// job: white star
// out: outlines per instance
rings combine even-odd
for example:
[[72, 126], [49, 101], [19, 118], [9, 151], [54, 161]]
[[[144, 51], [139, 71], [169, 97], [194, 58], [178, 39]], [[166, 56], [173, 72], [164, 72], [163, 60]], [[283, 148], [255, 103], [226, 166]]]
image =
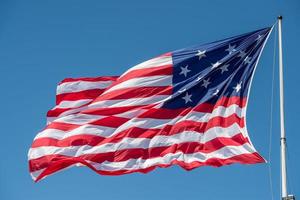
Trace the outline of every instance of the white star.
[[240, 83], [238, 83], [234, 88], [233, 86], [234, 91], [235, 89], [237, 93], [240, 91], [242, 82]]
[[229, 43], [229, 47], [224, 51], [228, 51], [229, 55], [236, 51], [235, 47], [237, 46], [235, 45], [231, 46]]
[[263, 38], [261, 37], [263, 36], [259, 34], [257, 38], [256, 39], [259, 43]]
[[212, 65], [211, 69], [215, 69], [216, 68], [223, 63], [217, 62], [213, 64]]
[[188, 65], [184, 66], [186, 67], [181, 67], [180, 66], [181, 70], [180, 74], [182, 74], [186, 77], [188, 72], [192, 71], [188, 69]]
[[246, 56], [246, 59], [245, 57], [244, 61], [246, 64], [250, 64], [251, 62], [251, 57], [250, 56]]
[[226, 71], [228, 71], [229, 64], [225, 64], [227, 65], [224, 65], [220, 67], [221, 71], [221, 75], [222, 74]]
[[187, 102], [192, 102], [191, 98], [192, 96], [193, 95], [189, 95], [187, 92], [186, 95], [183, 97], [181, 98], [185, 100], [185, 104], [189, 103]]
[[198, 50], [198, 53], [195, 55], [199, 57], [199, 60], [204, 57], [206, 57], [205, 53], [206, 51], [207, 50], [201, 51], [202, 50]]
[[219, 92], [219, 89], [218, 89], [211, 95], [216, 96], [217, 96]]
[[209, 77], [206, 81], [204, 78], [203, 83], [201, 86], [204, 86], [206, 89], [211, 82], [209, 82]]
[[246, 56], [246, 55], [245, 51], [240, 51], [238, 57], [242, 58]]

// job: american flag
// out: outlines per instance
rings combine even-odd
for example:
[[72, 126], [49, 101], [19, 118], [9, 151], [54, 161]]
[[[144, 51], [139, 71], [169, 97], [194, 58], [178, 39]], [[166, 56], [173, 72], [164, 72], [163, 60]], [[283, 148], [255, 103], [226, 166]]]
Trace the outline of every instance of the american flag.
[[74, 165], [87, 166], [98, 173], [105, 175], [119, 175], [137, 172], [146, 173], [158, 167], [167, 167], [176, 164], [187, 170], [193, 169], [200, 166], [221, 166], [234, 163], [251, 164], [265, 162], [255, 149], [248, 136], [245, 119], [246, 115], [247, 99], [254, 72], [263, 49], [272, 28], [265, 28], [256, 31], [214, 42], [173, 51], [154, 58], [132, 67], [119, 77], [73, 78], [66, 78], [58, 84], [55, 107], [47, 113], [47, 126], [35, 138], [28, 154], [30, 172], [33, 179], [37, 181], [55, 172]]

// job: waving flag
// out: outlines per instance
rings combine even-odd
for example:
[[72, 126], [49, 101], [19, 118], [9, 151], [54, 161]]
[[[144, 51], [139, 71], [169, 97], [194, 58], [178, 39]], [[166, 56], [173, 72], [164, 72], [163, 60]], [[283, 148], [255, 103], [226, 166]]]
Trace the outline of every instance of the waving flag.
[[195, 46], [167, 53], [137, 65], [131, 68], [119, 77], [106, 77], [65, 79], [57, 86], [56, 106], [47, 113], [48, 124], [35, 138], [28, 154], [30, 172], [35, 182], [62, 169], [75, 165], [85, 165], [102, 175], [118, 175], [136, 172], [146, 173], [157, 167], [166, 167], [176, 164], [187, 170], [206, 165], [211, 166], [220, 166], [235, 163], [249, 164], [260, 163], [265, 161], [257, 152], [250, 141], [247, 131], [245, 121], [248, 94], [251, 82], [258, 60], [272, 28], [266, 28], [260, 30], [208, 44]]

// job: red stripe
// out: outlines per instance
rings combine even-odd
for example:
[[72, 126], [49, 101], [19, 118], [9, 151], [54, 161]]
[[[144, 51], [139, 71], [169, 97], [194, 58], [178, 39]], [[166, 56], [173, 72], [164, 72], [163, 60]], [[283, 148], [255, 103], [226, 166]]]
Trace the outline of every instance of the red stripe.
[[[210, 153], [220, 149], [227, 146], [240, 146], [248, 143], [247, 137], [245, 139], [241, 133], [230, 138], [219, 137], [209, 141], [205, 143], [193, 142], [188, 142], [177, 144], [169, 145], [171, 146], [156, 147], [145, 149], [141, 148], [129, 149], [118, 150], [113, 152], [109, 152], [93, 154], [86, 154], [76, 157], [86, 160], [98, 163], [101, 163], [105, 161], [114, 162], [120, 162], [125, 161], [131, 159], [149, 159], [153, 158], [162, 157], [168, 154], [172, 153], [181, 152], [185, 154], [200, 153]], [[57, 154], [53, 154], [30, 160], [30, 171], [36, 171], [47, 167], [53, 165], [58, 161], [66, 157], [73, 158], [70, 156], [66, 156]]]
[[[155, 118], [162, 119], [169, 118], [169, 116], [178, 116], [178, 112], [182, 116], [191, 110], [191, 108], [181, 109], [153, 108], [153, 105], [146, 106], [143, 105], [139, 106], [129, 106], [109, 108], [97, 108], [87, 109], [80, 112], [85, 114], [102, 115], [113, 115], [136, 109], [143, 107], [144, 110], [148, 108], [150, 110], [139, 116], [141, 118]], [[232, 97], [223, 97], [214, 104], [208, 103], [202, 103], [193, 108], [194, 111], [208, 113], [212, 112], [215, 108], [219, 106], [228, 107], [234, 104], [239, 105], [242, 109], [246, 104], [248, 99], [234, 96]], [[56, 108], [47, 112], [47, 117], [58, 117], [62, 113], [74, 108]], [[162, 92], [170, 93], [169, 89], [165, 88], [167, 90]], [[116, 92], [111, 95], [118, 95], [118, 93]], [[121, 96], [124, 94], [120, 94]], [[83, 105], [82, 107], [87, 105]]]
[[[91, 123], [86, 123], [88, 124], [102, 126], [110, 127], [114, 127], [115, 128], [120, 126], [127, 121], [131, 119], [119, 117], [113, 116], [109, 116], [104, 118], [92, 121]], [[43, 130], [48, 129], [55, 129], [63, 131], [70, 131], [83, 125], [79, 125], [70, 123], [58, 122], [55, 121], [46, 126], [47, 127]]]
[[265, 161], [256, 151], [255, 153], [243, 154], [231, 157], [232, 158], [225, 159], [213, 158], [206, 160], [208, 161], [202, 162], [197, 161], [190, 163], [186, 163], [182, 161], [175, 160], [173, 161], [169, 164], [161, 164], [153, 166], [148, 168], [133, 170], [129, 170], [109, 171], [97, 170], [90, 167], [91, 165], [89, 164], [90, 166], [86, 165], [95, 171], [99, 174], [104, 175], [120, 175], [134, 173], [134, 172], [147, 173], [153, 170], [158, 167], [162, 168], [166, 168], [176, 164], [186, 170], [192, 170], [198, 167], [205, 166], [222, 167], [220, 166], [228, 165], [236, 163], [245, 164], [249, 164], [264, 163]]
[[106, 81], [114, 81], [119, 77], [117, 76], [103, 76], [101, 77], [87, 77], [71, 78], [67, 78], [63, 80], [59, 83], [59, 85], [63, 83], [70, 82], [85, 81], [91, 82]]
[[63, 113], [70, 110], [75, 109], [73, 108], [55, 108], [53, 109], [48, 111], [47, 113], [47, 117], [57, 117]]
[[106, 90], [104, 89], [89, 89], [91, 90], [78, 91], [80, 92], [65, 93], [57, 95], [56, 96], [56, 105], [60, 104], [60, 102], [65, 101], [73, 101], [85, 99], [94, 99], [104, 92]]
[[223, 106], [228, 107], [234, 104], [235, 104], [241, 107], [245, 107], [247, 102], [247, 97], [240, 97], [236, 96], [233, 96], [229, 97], [223, 97], [218, 100], [215, 105], [215, 107], [219, 106]]
[[[242, 128], [244, 127], [244, 118], [240, 118], [234, 114], [226, 118], [219, 117], [215, 117], [211, 119], [207, 122], [199, 122], [184, 120], [186, 121], [179, 122], [173, 125], [166, 125], [160, 129], [150, 128], [148, 129], [136, 127], [132, 127], [128, 129], [124, 130], [113, 136], [108, 138], [94, 135], [91, 135], [87, 133], [81, 133], [83, 134], [68, 137], [61, 140], [49, 137], [39, 138], [35, 140], [32, 145], [32, 148], [43, 146], [54, 146], [61, 147], [76, 146], [87, 145], [94, 146], [101, 145], [107, 143], [116, 143], [121, 141], [124, 137], [133, 138], [146, 138], [150, 139], [156, 136], [160, 135], [169, 136], [180, 133], [184, 131], [193, 131], [201, 133], [205, 133], [209, 129], [215, 127], [219, 127], [226, 128], [236, 123]], [[109, 117], [102, 119], [92, 123], [95, 125], [99, 125], [116, 128], [126, 122], [126, 118]]]
[[[190, 108], [182, 109], [173, 109], [157, 108], [159, 109], [153, 108], [148, 108], [150, 109], [146, 112], [136, 117], [143, 118], [147, 118], [166, 119], [170, 119], [179, 116], [183, 116], [191, 110]], [[218, 102], [215, 105], [206, 103], [196, 106], [194, 110], [203, 112], [205, 111], [209, 113], [213, 111], [213, 109], [217, 107], [218, 106], [224, 106], [224, 107], [232, 105], [236, 103], [241, 106], [245, 106], [246, 100], [235, 97], [231, 97], [229, 98], [223, 98]], [[137, 109], [138, 109], [142, 106], [128, 106], [130, 107], [108, 108], [99, 108], [86, 110], [80, 113], [86, 114], [101, 115], [108, 115], [108, 116], [125, 112], [130, 110]], [[56, 109], [48, 112], [47, 116], [49, 117], [56, 116], [70, 109]], [[143, 107], [143, 109], [147, 109], [147, 107]]]
[[148, 111], [143, 113], [136, 117], [141, 118], [147, 118], [166, 119], [170, 119], [179, 116], [183, 116], [192, 110], [194, 111], [206, 113], [210, 113], [216, 108], [219, 106], [228, 107], [234, 104], [235, 104], [242, 108], [245, 107], [246, 103], [246, 98], [232, 97], [224, 97], [214, 104], [208, 103], [202, 103], [193, 108], [181, 108], [177, 109], [159, 108], [152, 108], [156, 105], [140, 106], [126, 106], [122, 107], [106, 108], [98, 108], [88, 109], [80, 113], [95, 115], [113, 115], [122, 113], [128, 111], [141, 108]]
[[172, 52], [167, 52], [169, 53], [165, 53], [157, 57], [165, 57], [172, 56]]
[[214, 109], [215, 109], [220, 106], [224, 107], [228, 107], [232, 105], [237, 105], [241, 108], [245, 107], [246, 102], [246, 98], [232, 97], [222, 97], [216, 104], [206, 103], [202, 103], [192, 108], [189, 107], [187, 108], [172, 109], [166, 108], [152, 108], [142, 114], [136, 117], [141, 118], [146, 118], [165, 119], [169, 119], [174, 118], [180, 116], [184, 116], [188, 114], [189, 112], [194, 111], [205, 113], [212, 113]]
[[145, 159], [143, 160], [154, 158], [161, 157], [171, 153], [182, 152], [186, 154], [189, 154], [197, 152], [206, 153], [210, 153], [220, 149], [226, 146], [239, 146], [248, 143], [248, 139], [244, 138], [242, 134], [238, 134], [231, 138], [219, 137], [205, 143], [193, 142], [187, 142], [178, 144], [170, 145], [172, 146], [155, 147], [147, 149], [138, 148], [134, 149], [128, 149], [120, 150], [113, 152], [109, 152], [97, 154], [88, 154], [81, 156], [83, 159], [99, 163], [106, 161], [113, 162], [120, 162], [125, 161], [129, 159]]
[[[57, 95], [57, 105], [63, 100], [76, 100], [85, 98], [89, 99], [89, 94], [91, 99], [93, 98], [94, 100], [90, 102], [80, 106], [71, 108], [55, 108], [47, 112], [47, 117], [57, 117], [63, 113], [70, 110], [83, 107], [95, 102], [105, 100], [129, 99], [132, 98], [143, 98], [160, 95], [172, 95], [172, 86], [158, 86], [156, 87], [137, 87], [115, 90], [103, 95], [99, 95], [105, 90], [99, 91], [101, 90], [89, 90], [80, 92]], [[110, 115], [117, 114], [134, 109], [141, 107], [145, 107], [142, 105], [140, 106], [129, 106], [117, 108], [107, 108], [91, 109], [83, 111], [84, 113], [88, 113], [97, 115], [98, 114], [102, 115], [102, 112], [106, 112], [103, 115]]]
[[77, 109], [82, 108], [87, 106], [87, 105], [91, 103], [91, 102], [88, 103], [78, 107], [72, 108], [55, 108], [51, 110], [50, 109], [47, 113], [47, 117], [57, 117], [61, 115], [61, 114], [65, 112], [74, 110], [74, 111], [75, 112], [71, 112], [72, 114], [76, 113], [80, 113], [77, 111], [76, 112], [75, 109]]
[[[138, 105], [140, 106], [126, 106], [122, 107], [104, 108], [86, 108], [82, 111], [80, 111], [80, 113], [85, 114], [98, 115], [109, 116], [123, 113], [128, 111], [140, 109], [142, 107], [144, 108], [142, 109], [147, 109], [148, 106], [142, 105]], [[74, 110], [74, 108], [56, 108], [52, 110], [49, 110], [47, 113], [47, 117], [57, 117], [63, 113], [70, 110]], [[71, 112], [74, 114], [79, 113], [78, 111], [74, 112]], [[149, 107], [153, 106], [155, 105], [149, 105]], [[81, 106], [77, 108], [80, 108], [84, 106], [82, 106]], [[87, 105], [83, 105], [85, 106]]]
[[103, 118], [92, 122], [88, 124], [95, 125], [109, 127], [111, 127], [116, 128], [120, 126], [131, 119], [127, 118], [125, 118], [113, 116], [109, 116], [104, 118]]
[[82, 125], [79, 125], [75, 124], [60, 122], [54, 122], [50, 123], [49, 125], [47, 125], [45, 129], [55, 129], [63, 131], [69, 131], [79, 127], [80, 126]]
[[140, 109], [142, 106], [144, 110], [144, 106], [142, 105], [140, 106], [126, 106], [122, 107], [104, 108], [97, 108], [87, 109], [81, 112], [82, 114], [99, 115], [107, 116], [119, 114], [132, 110]]
[[76, 163], [80, 163], [88, 167], [93, 170], [99, 174], [104, 175], [120, 175], [134, 173], [134, 172], [147, 173], [153, 170], [158, 167], [162, 168], [166, 168], [172, 165], [177, 165], [181, 167], [186, 170], [191, 170], [203, 166], [209, 166], [218, 167], [232, 164], [236, 163], [245, 164], [249, 164], [264, 163], [265, 161], [256, 151], [255, 153], [243, 154], [232, 157], [227, 159], [211, 158], [204, 162], [200, 162], [196, 161], [191, 163], [186, 163], [182, 161], [175, 160], [168, 164], [161, 164], [142, 169], [132, 170], [107, 171], [99, 170], [95, 168], [90, 164], [83, 159], [79, 158], [70, 158], [66, 157], [64, 160], [58, 161], [56, 165], [53, 165], [49, 167], [39, 175], [35, 182], [37, 182], [43, 178], [49, 175]]
[[[225, 118], [223, 117], [215, 117], [211, 119], [207, 122], [206, 123], [200, 122], [192, 122], [195, 123], [201, 123], [194, 125], [200, 127], [200, 125], [201, 124], [205, 124], [205, 127], [210, 128], [214, 126], [225, 126], [227, 127], [233, 123], [237, 122], [238, 121], [241, 127], [244, 127], [244, 120], [237, 115], [233, 114]], [[109, 116], [104, 118], [103, 118], [89, 124], [113, 127], [117, 127], [131, 119], [118, 117]], [[161, 112], [160, 117], [157, 118], [160, 119], [167, 119], [168, 116], [170, 120], [171, 119], [175, 117], [174, 113]], [[56, 122], [52, 122], [51, 124], [46, 127], [46, 128], [50, 127], [51, 128], [56, 128], [56, 123], [60, 124], [57, 127], [57, 129], [61, 130], [60, 128], [61, 124], [64, 124], [64, 128], [68, 127], [68, 123]], [[99, 114], [97, 115], [103, 114], [103, 115], [107, 114], [111, 114], [112, 113], [107, 113], [102, 109], [99, 113], [99, 109], [96, 109], [96, 110], [88, 112], [84, 112], [82, 113], [93, 114]], [[117, 119], [119, 120], [114, 121], [110, 121], [111, 118]], [[74, 129], [73, 128], [73, 124], [70, 124], [71, 128], [70, 130]], [[189, 110], [185, 110], [181, 112], [186, 112]], [[112, 111], [109, 108], [108, 112]], [[143, 114], [140, 116], [145, 117]], [[123, 122], [120, 125], [119, 122]], [[181, 114], [179, 109], [179, 114]], [[100, 123], [101, 124], [96, 124], [96, 123]], [[156, 114], [158, 113], [160, 112], [156, 112]], [[120, 110], [123, 111], [125, 110]], [[153, 113], [152, 116], [153, 118]], [[172, 114], [173, 116], [170, 115]], [[75, 125], [78, 126], [80, 125]]]
[[152, 76], [167, 75], [172, 75], [173, 73], [173, 69], [172, 64], [168, 65], [167, 65], [156, 67], [142, 69], [138, 69], [132, 70], [125, 74], [119, 77], [119, 78], [115, 84], [120, 84], [118, 83], [123, 82], [125, 81], [133, 78], [144, 77]]

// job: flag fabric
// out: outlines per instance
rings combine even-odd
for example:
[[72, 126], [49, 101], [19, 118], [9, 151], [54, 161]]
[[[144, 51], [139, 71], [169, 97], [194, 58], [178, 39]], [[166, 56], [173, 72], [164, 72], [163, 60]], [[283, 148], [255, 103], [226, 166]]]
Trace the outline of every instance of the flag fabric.
[[83, 78], [69, 78], [65, 79], [58, 84], [56, 94], [56, 106], [52, 109], [47, 112], [47, 123], [49, 123], [60, 117], [73, 114], [73, 113], [77, 113], [87, 108], [87, 107], [93, 100], [104, 92], [104, 90], [108, 88], [111, 84], [115, 82], [118, 77], [116, 76], [111, 76], [107, 77], [103, 77]]
[[272, 28], [266, 28], [215, 42], [182, 49], [159, 56], [132, 67], [119, 77], [71, 78], [63, 80], [57, 87], [56, 106], [47, 113], [47, 126], [36, 136], [28, 153], [29, 167], [32, 178], [36, 181], [65, 168], [76, 165], [84, 165], [103, 175], [119, 175], [137, 172], [146, 173], [158, 167], [167, 167], [176, 164], [187, 170], [193, 169], [200, 166], [221, 166], [234, 163], [249, 164], [265, 162], [255, 149], [251, 142], [247, 131], [245, 118], [250, 87], [254, 72], [263, 49]]

